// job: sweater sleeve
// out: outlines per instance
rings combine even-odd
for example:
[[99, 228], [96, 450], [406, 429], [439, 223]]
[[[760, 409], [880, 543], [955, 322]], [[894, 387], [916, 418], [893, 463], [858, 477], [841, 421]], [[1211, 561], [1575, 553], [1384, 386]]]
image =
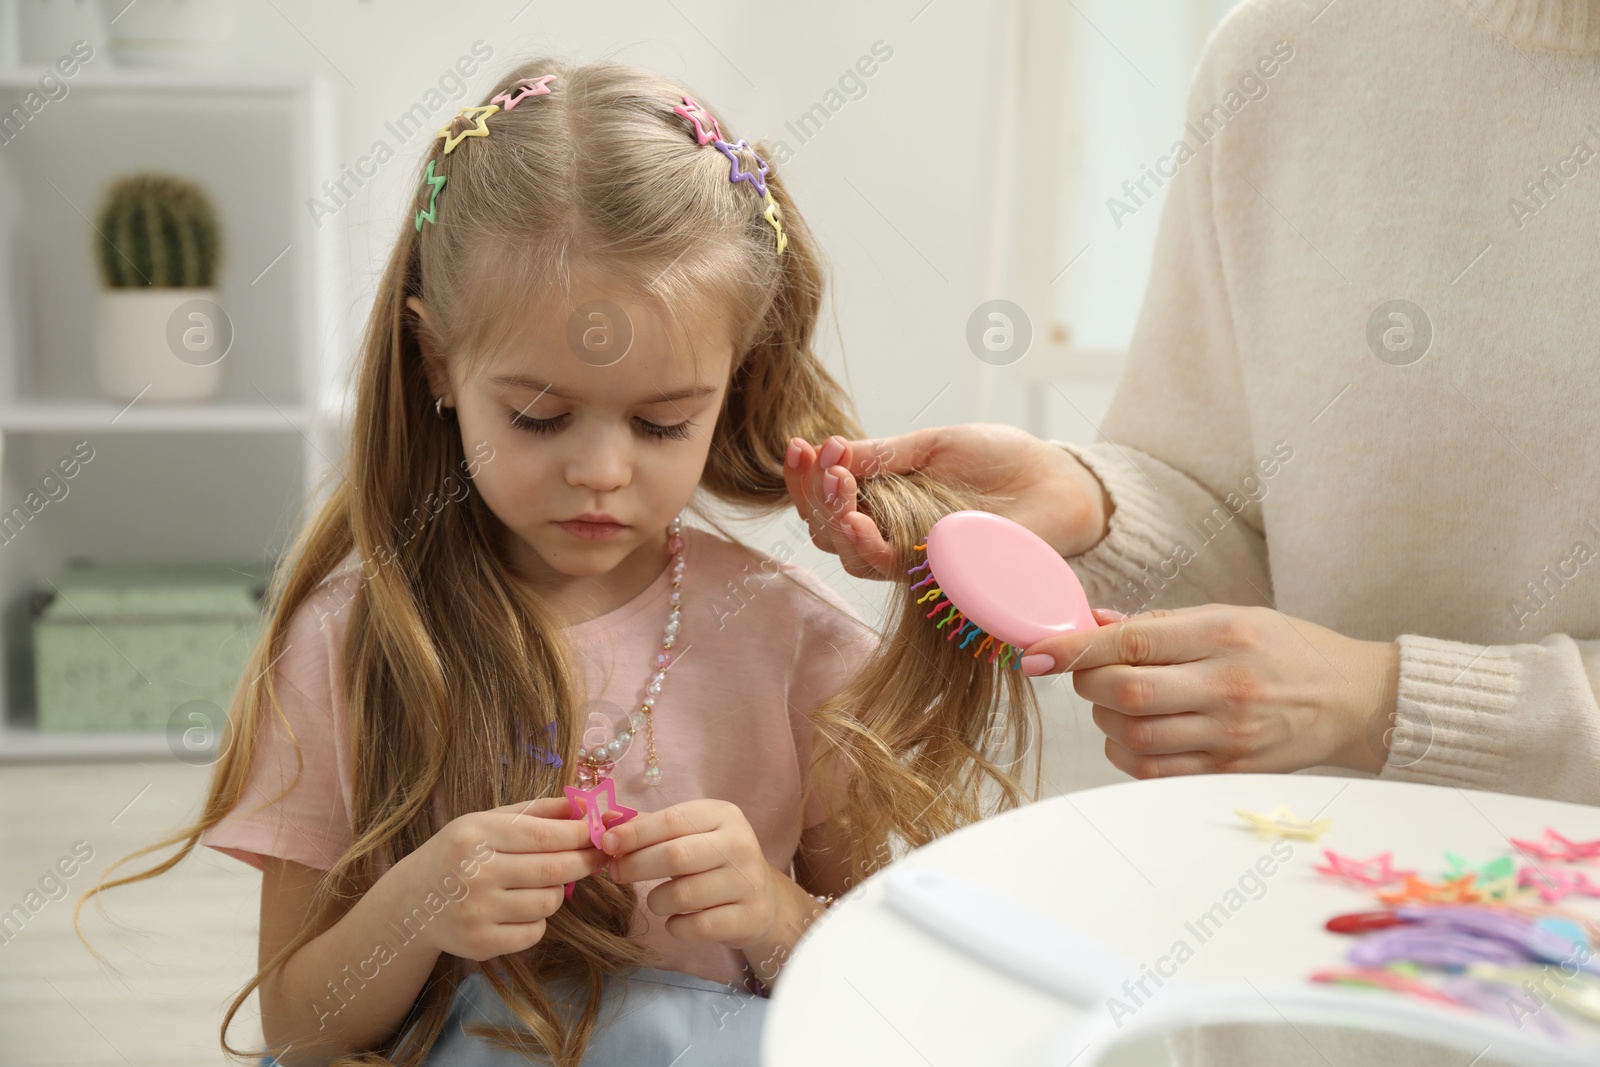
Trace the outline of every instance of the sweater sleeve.
[[[1272, 457], [1256, 457], [1213, 209], [1213, 166], [1220, 148], [1212, 144], [1170, 179], [1154, 248], [1152, 273], [1131, 341], [1125, 369], [1100, 429], [1102, 441], [1088, 446], [1061, 444], [1099, 477], [1114, 505], [1108, 534], [1099, 544], [1069, 560], [1082, 579], [1092, 604], [1132, 613], [1145, 607], [1171, 607], [1210, 602], [1270, 604], [1272, 592], [1259, 502], [1249, 490]], [[1190, 91], [1191, 110], [1200, 98], [1214, 99], [1215, 62], [1203, 63]]]
[[1397, 702], [1387, 762], [1379, 777], [1520, 794], [1594, 805], [1600, 798], [1600, 640], [1576, 640], [1565, 634], [1550, 634], [1536, 643], [1484, 646], [1408, 634], [1399, 636], [1400, 662]]

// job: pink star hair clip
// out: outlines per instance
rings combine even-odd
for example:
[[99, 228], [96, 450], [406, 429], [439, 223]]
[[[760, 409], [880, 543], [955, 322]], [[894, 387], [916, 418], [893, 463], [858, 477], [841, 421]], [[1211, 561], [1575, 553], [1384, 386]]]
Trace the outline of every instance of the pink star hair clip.
[[1574, 894], [1600, 898], [1600, 887], [1591, 881], [1585, 872], [1568, 869], [1554, 869], [1529, 866], [1522, 869], [1518, 877], [1519, 886], [1537, 888], [1541, 898], [1546, 903], [1554, 903]]
[[[604, 833], [608, 829], [626, 822], [638, 815], [638, 811], [619, 803], [617, 799], [614, 780], [606, 776], [591, 787], [564, 786], [564, 791], [573, 818], [587, 819], [590, 839], [595, 849], [600, 849]], [[567, 883], [564, 888], [565, 897], [571, 899], [576, 883]]]
[[1541, 839], [1535, 842], [1512, 838], [1509, 842], [1521, 852], [1544, 862], [1577, 863], [1600, 856], [1600, 839], [1581, 842], [1572, 841], [1554, 830], [1546, 827]]
[[[703, 146], [714, 141], [723, 141], [722, 132], [716, 119], [703, 109], [698, 103], [688, 96], [682, 96], [683, 104], [674, 107], [672, 111], [693, 123], [697, 143]], [[710, 120], [710, 129], [706, 128], [704, 120]]]
[[1366, 887], [1379, 887], [1404, 880], [1409, 876], [1416, 875], [1416, 870], [1396, 871], [1392, 865], [1392, 852], [1385, 852], [1365, 861], [1354, 860], [1340, 855], [1330, 850], [1323, 850], [1328, 863], [1316, 865], [1313, 869], [1322, 874], [1341, 879], [1350, 883]]
[[491, 103], [499, 105], [501, 109], [508, 112], [516, 107], [521, 101], [531, 96], [550, 95], [549, 83], [556, 79], [556, 75], [551, 74], [521, 80], [509, 89], [498, 94], [491, 98]]

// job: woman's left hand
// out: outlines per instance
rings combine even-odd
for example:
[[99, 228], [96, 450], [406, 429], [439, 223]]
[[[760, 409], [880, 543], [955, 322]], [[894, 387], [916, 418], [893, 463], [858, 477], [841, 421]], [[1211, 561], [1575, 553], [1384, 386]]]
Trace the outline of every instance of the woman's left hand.
[[[1137, 779], [1214, 772], [1283, 772], [1327, 764], [1376, 773], [1384, 766], [1394, 715], [1399, 657], [1396, 643], [1350, 639], [1329, 629], [1262, 607], [1211, 604], [1115, 618], [1116, 613], [1096, 611], [1102, 626], [1040, 641], [1025, 650], [1024, 669], [1029, 675], [1072, 671], [1075, 691], [1092, 703], [1095, 723], [1107, 736], [1105, 752], [1112, 763]], [[1031, 660], [1042, 652], [1051, 660]]]
[[650, 890], [645, 902], [652, 913], [667, 916], [666, 925], [672, 936], [687, 940], [718, 942], [739, 950], [765, 940], [778, 922], [781, 900], [778, 879], [784, 877], [767, 862], [755, 833], [737, 805], [712, 798], [687, 801], [653, 812], [644, 812], [604, 833], [602, 851], [614, 857], [609, 874], [618, 883], [668, 879]]

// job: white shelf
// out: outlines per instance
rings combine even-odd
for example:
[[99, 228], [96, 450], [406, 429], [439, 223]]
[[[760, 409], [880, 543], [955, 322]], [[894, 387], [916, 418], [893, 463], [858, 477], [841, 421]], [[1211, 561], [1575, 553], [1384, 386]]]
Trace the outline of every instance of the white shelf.
[[0, 723], [0, 764], [157, 759], [174, 757], [164, 731], [92, 731], [75, 732], [39, 730], [29, 727]]
[[[211, 92], [252, 92], [286, 94], [304, 91], [305, 81], [299, 78], [231, 74], [225, 71], [178, 71], [161, 69], [121, 68], [101, 64], [99, 53], [93, 64], [83, 64], [67, 83], [73, 88], [101, 88], [147, 90]], [[53, 67], [34, 64], [15, 66], [0, 65], [0, 88], [36, 89], [40, 78], [47, 73], [61, 76]]]
[[0, 406], [0, 432], [76, 432], [80, 431], [149, 432], [195, 431], [216, 432], [304, 432], [310, 422], [304, 406], [292, 403], [279, 404], [217, 403], [187, 405], [134, 403], [130, 405], [112, 402], [33, 401]]
[[[340, 367], [348, 345], [336, 296], [347, 273], [338, 226], [318, 226], [305, 205], [337, 173], [339, 88], [322, 75], [281, 77], [114, 67], [107, 53], [70, 78], [71, 97], [35, 114], [0, 152], [0, 454], [0, 566], [0, 763], [175, 759], [165, 731], [41, 731], [32, 726], [34, 642], [26, 605], [54, 574], [77, 560], [101, 563], [264, 562], [287, 545], [304, 517], [305, 494], [323, 483], [339, 452], [342, 400], [323, 368]], [[223, 254], [216, 285], [236, 329], [220, 396], [208, 402], [121, 401], [99, 391], [92, 354], [99, 279], [93, 218], [104, 191], [115, 177], [147, 168], [174, 173], [199, 183], [212, 196], [223, 230]], [[0, 54], [0, 111], [39, 84], [45, 65], [6, 66]], [[68, 467], [80, 436], [94, 443], [93, 458]]]

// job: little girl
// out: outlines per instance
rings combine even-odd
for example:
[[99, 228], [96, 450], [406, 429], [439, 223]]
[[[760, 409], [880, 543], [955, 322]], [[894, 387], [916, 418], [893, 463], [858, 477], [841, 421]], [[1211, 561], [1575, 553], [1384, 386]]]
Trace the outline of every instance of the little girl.
[[[363, 346], [344, 476], [275, 571], [269, 622], [234, 702], [230, 740], [198, 824], [136, 855], [182, 843], [170, 860], [87, 894], [167, 871], [201, 842], [262, 870], [260, 971], [229, 1008], [222, 1034], [255, 988], [267, 1043], [280, 1064], [647, 1064], [754, 1064], [765, 998], [795, 942], [831, 899], [890, 858], [889, 841], [915, 845], [979, 815], [979, 785], [998, 783], [1002, 806], [1017, 802], [1014, 780], [988, 756], [1033, 708], [1015, 676], [942, 652], [940, 636], [905, 597], [898, 635], [885, 645], [812, 574], [682, 522], [697, 493], [752, 511], [780, 509], [803, 440], [861, 435], [847, 400], [810, 348], [823, 288], [818, 252], [772, 167], [678, 86], [629, 67], [524, 64], [439, 131], [381, 283]], [[884, 478], [862, 496], [908, 548], [938, 515], [966, 502], [939, 488]], [[639, 814], [606, 830], [600, 850], [562, 793], [570, 785]]]

